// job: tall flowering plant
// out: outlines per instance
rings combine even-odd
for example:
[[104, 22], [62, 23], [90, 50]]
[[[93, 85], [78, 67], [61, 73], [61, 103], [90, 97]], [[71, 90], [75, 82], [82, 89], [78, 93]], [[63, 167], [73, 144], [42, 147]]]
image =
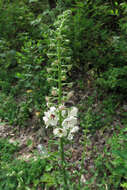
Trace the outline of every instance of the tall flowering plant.
[[47, 97], [46, 96], [47, 106], [47, 110], [44, 114], [43, 120], [44, 120], [46, 128], [51, 127], [53, 127], [53, 134], [59, 139], [60, 145], [61, 167], [64, 180], [65, 189], [68, 189], [67, 186], [66, 168], [64, 151], [64, 143], [65, 139], [72, 140], [74, 136], [74, 134], [78, 131], [79, 127], [77, 125], [77, 117], [78, 109], [75, 107], [71, 107], [67, 108], [65, 105], [66, 101], [73, 96], [73, 92], [71, 91], [69, 92], [65, 89], [69, 89], [72, 85], [72, 83], [67, 83], [66, 81], [67, 77], [67, 73], [71, 68], [72, 67], [71, 62], [71, 56], [72, 52], [69, 46], [70, 42], [67, 38], [66, 33], [68, 29], [68, 24], [71, 13], [71, 12], [72, 11], [68, 10], [64, 12], [62, 13], [64, 14], [59, 15], [55, 23], [54, 24], [54, 30], [51, 30], [51, 38], [49, 44], [49, 51], [47, 54], [50, 64], [49, 68], [47, 68], [48, 75], [48, 79], [47, 79], [51, 85], [51, 89], [50, 91], [51, 96]]

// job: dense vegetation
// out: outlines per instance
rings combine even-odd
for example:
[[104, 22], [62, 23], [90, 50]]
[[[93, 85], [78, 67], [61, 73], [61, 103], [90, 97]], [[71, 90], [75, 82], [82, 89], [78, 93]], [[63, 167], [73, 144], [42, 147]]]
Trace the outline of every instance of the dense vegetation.
[[[78, 117], [80, 129], [68, 148], [68, 142], [65, 142], [65, 150], [68, 163], [66, 167], [69, 190], [114, 190], [127, 189], [127, 175], [126, 171], [127, 149], [126, 133], [127, 129], [127, 103], [126, 99], [127, 89], [127, 42], [126, 38], [127, 34], [127, 3], [123, 0], [110, 0], [106, 1], [100, 0], [59, 0], [55, 1], [41, 0], [17, 0], [13, 1], [1, 0], [0, 3], [0, 124], [0, 129], [6, 122], [14, 136], [18, 138], [24, 131], [33, 132], [38, 139], [35, 144], [32, 140], [28, 138], [26, 143], [28, 148], [32, 153], [30, 160], [17, 159], [20, 152], [20, 142], [10, 142], [11, 135], [7, 135], [3, 139], [0, 131], [0, 190], [41, 190], [48, 190], [54, 189], [67, 190], [64, 186], [62, 176], [59, 170], [60, 164], [57, 149], [58, 144], [57, 140], [53, 137], [50, 129], [45, 130], [43, 118], [46, 107], [46, 102], [45, 97], [52, 93], [51, 88], [57, 84], [56, 78], [58, 74], [56, 70], [52, 75], [56, 80], [48, 82], [51, 74], [49, 70], [50, 66], [55, 62], [56, 58], [69, 66], [67, 71], [64, 76], [68, 84], [71, 84], [71, 90], [75, 94], [70, 100], [65, 103], [69, 106], [75, 105], [79, 108]], [[37, 152], [37, 147], [39, 143], [46, 146], [47, 150], [42, 150], [43, 154]], [[64, 14], [66, 18], [64, 25], [60, 28]], [[64, 90], [70, 90], [67, 85]], [[77, 151], [78, 147], [81, 148], [80, 152]], [[68, 16], [66, 11], [70, 11]]]

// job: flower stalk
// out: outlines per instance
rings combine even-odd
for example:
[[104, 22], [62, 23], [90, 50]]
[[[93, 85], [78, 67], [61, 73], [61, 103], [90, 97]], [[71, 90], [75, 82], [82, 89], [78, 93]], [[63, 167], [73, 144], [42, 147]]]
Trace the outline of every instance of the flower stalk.
[[[63, 14], [59, 15], [57, 21], [53, 24], [56, 28], [56, 30], [52, 31], [53, 37], [52, 35], [51, 43], [56, 44], [54, 45], [50, 44], [49, 53], [48, 51], [48, 56], [51, 61], [51, 68], [48, 68], [49, 81], [51, 85], [51, 96], [46, 98], [48, 110], [47, 112], [44, 112], [45, 116], [43, 118], [47, 129], [50, 126], [55, 127], [53, 130], [54, 135], [58, 138], [59, 138], [59, 152], [61, 160], [60, 165], [61, 163], [61, 173], [63, 177], [64, 186], [64, 190], [68, 190], [68, 183], [66, 170], [67, 166], [66, 164], [65, 157], [64, 144], [66, 140], [70, 140], [69, 141], [73, 139], [74, 133], [78, 131], [77, 120], [77, 113], [78, 109], [75, 107], [71, 107], [69, 108], [65, 107], [65, 101], [72, 97], [73, 96], [73, 92], [67, 93], [65, 93], [66, 86], [68, 90], [70, 84], [66, 83], [66, 74], [70, 69], [71, 63], [70, 65], [71, 56], [70, 58], [71, 53], [71, 49], [69, 49], [69, 40], [67, 39], [65, 34], [63, 33], [68, 25], [67, 23], [69, 16], [71, 12], [70, 10], [63, 12]], [[64, 91], [63, 93], [63, 89], [64, 87]]]
[[[61, 60], [61, 52], [60, 47], [61, 49], [61, 43], [59, 39], [58, 41], [58, 53], [57, 51], [58, 59], [58, 92], [59, 90], [58, 99], [58, 106], [59, 108], [62, 103], [62, 75]], [[62, 173], [64, 180], [64, 182], [65, 190], [69, 189], [67, 187], [67, 183], [66, 168], [65, 168], [66, 166], [64, 152], [64, 145], [63, 138], [60, 138], [60, 148], [61, 164]], [[61, 129], [62, 127], [62, 111], [63, 110], [59, 109], [59, 123]]]

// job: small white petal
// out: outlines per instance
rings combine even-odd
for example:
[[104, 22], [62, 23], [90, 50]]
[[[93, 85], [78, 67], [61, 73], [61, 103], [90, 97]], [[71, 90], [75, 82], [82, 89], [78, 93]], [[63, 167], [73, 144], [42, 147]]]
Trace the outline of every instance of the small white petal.
[[75, 117], [71, 117], [73, 116], [67, 118], [62, 122], [62, 126], [67, 128], [68, 129], [69, 129], [76, 125], [77, 123], [77, 118]]
[[45, 116], [48, 116], [49, 115], [48, 112], [44, 112]]
[[77, 126], [75, 126], [71, 129], [70, 133], [74, 133], [78, 131], [79, 129], [79, 127]]
[[69, 133], [67, 138], [68, 140], [72, 140], [73, 138], [73, 134]]
[[57, 120], [52, 120], [51, 123], [52, 126], [56, 126], [57, 124]]
[[76, 107], [72, 107], [70, 111], [69, 109], [68, 116], [71, 117], [69, 116], [77, 117], [78, 109]]
[[59, 129], [57, 128], [56, 127], [53, 131], [54, 135], [57, 136]]
[[55, 107], [51, 107], [50, 110], [52, 112], [56, 111], [56, 108]]
[[62, 110], [62, 116], [64, 117], [66, 114], [66, 110]]
[[48, 118], [44, 116], [43, 119], [46, 125], [47, 121], [48, 123]]
[[50, 107], [50, 103], [48, 102], [46, 103], [47, 107]]

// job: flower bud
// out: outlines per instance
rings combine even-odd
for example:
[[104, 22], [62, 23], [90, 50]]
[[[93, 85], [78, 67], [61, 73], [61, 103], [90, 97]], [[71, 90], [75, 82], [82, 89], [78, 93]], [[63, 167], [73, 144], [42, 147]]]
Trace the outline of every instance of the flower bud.
[[68, 70], [71, 70], [72, 69], [72, 65], [68, 65]]
[[71, 41], [68, 39], [66, 39], [65, 42], [69, 43]]
[[48, 78], [47, 81], [50, 82], [53, 80], [50, 78]]
[[55, 60], [52, 64], [52, 66], [54, 66], [58, 64], [58, 60]]
[[67, 97], [66, 96], [62, 96], [62, 103], [65, 103], [67, 101]]
[[68, 88], [72, 88], [73, 84], [74, 83], [69, 83], [67, 84]]
[[61, 79], [63, 80], [61, 81], [65, 81], [67, 79], [65, 75], [64, 76], [63, 75]]
[[50, 107], [50, 103], [48, 102], [46, 103], [47, 107]]
[[51, 72], [51, 68], [47, 68], [47, 72], [50, 73]]
[[65, 69], [61, 71], [62, 74], [66, 74], [67, 71]]
[[75, 91], [70, 91], [67, 96], [67, 97], [69, 100], [72, 96], [73, 98], [74, 92]]
[[40, 112], [36, 112], [35, 115], [38, 116], [40, 115]]
[[59, 36], [55, 39], [58, 41], [63, 39], [62, 34], [61, 36]]
[[49, 97], [47, 95], [45, 98], [46, 102], [49, 102]]
[[61, 111], [66, 109], [66, 108], [62, 103], [59, 107], [59, 111], [60, 109]]
[[58, 94], [58, 89], [57, 88], [53, 88], [51, 92], [51, 93], [53, 96], [57, 96]]
[[68, 63], [69, 62], [71, 61], [71, 57], [65, 57], [65, 59]]
[[28, 90], [25, 92], [30, 93], [34, 90]]
[[55, 47], [57, 45], [55, 43], [51, 43], [50, 46], [51, 47]]

